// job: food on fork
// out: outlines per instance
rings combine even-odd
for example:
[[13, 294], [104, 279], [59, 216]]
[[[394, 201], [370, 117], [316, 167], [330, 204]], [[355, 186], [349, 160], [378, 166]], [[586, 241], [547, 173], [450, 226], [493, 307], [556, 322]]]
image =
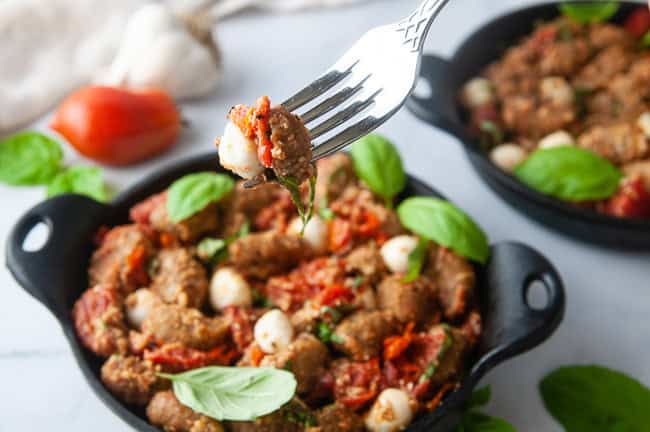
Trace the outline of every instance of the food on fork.
[[280, 105], [271, 107], [269, 97], [263, 96], [256, 101], [255, 106], [237, 105], [230, 110], [227, 124], [222, 137], [217, 140], [221, 166], [246, 179], [277, 180], [288, 178], [299, 184], [308, 179], [315, 173], [311, 163], [312, 155], [311, 140], [308, 131], [298, 116], [291, 113]]

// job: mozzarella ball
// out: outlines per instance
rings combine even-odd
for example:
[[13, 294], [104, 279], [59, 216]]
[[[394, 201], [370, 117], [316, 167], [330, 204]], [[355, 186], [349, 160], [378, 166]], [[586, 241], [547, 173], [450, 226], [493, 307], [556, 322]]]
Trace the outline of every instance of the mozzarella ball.
[[563, 146], [571, 146], [575, 145], [575, 141], [572, 135], [567, 132], [563, 130], [561, 130], [550, 134], [541, 139], [538, 144], [538, 148], [545, 149]]
[[289, 319], [280, 309], [273, 309], [262, 316], [256, 323], [254, 329], [254, 337], [255, 341], [262, 351], [268, 354], [273, 354], [278, 352], [289, 345], [293, 338], [294, 331]]
[[410, 254], [417, 246], [418, 242], [418, 238], [414, 236], [405, 235], [402, 235], [391, 238], [381, 247], [380, 252], [384, 262], [390, 271], [394, 273], [406, 273], [408, 270], [408, 258]]
[[407, 393], [398, 389], [390, 388], [385, 390], [380, 394], [367, 415], [365, 421], [366, 427], [372, 432], [394, 432], [403, 429], [410, 424], [413, 418], [413, 410]]
[[650, 138], [650, 112], [646, 112], [642, 114], [641, 114], [637, 122], [637, 124], [642, 130], [647, 138]]
[[562, 77], [546, 77], [540, 83], [540, 91], [542, 99], [550, 102], [554, 105], [563, 106], [572, 104], [574, 99], [574, 91], [570, 84]]
[[[322, 253], [327, 250], [328, 226], [326, 222], [321, 218], [317, 216], [313, 216], [309, 221], [305, 227], [303, 235], [304, 240], [307, 242], [316, 253]], [[303, 225], [301, 218], [295, 218], [290, 223], [287, 229], [287, 233], [295, 235], [300, 235]]]
[[483, 78], [474, 78], [465, 84], [462, 93], [463, 100], [467, 107], [474, 108], [484, 105], [494, 100], [493, 84], [487, 79]]
[[240, 273], [233, 269], [228, 267], [224, 267], [217, 270], [212, 277], [210, 285], [209, 297], [212, 307], [216, 310], [222, 310], [229, 306], [238, 306], [247, 307], [252, 305], [252, 291], [248, 283]]
[[161, 299], [150, 290], [143, 288], [137, 290], [128, 296], [125, 301], [125, 309], [127, 322], [135, 329], [140, 329], [143, 322], [154, 307], [162, 303]]
[[245, 179], [249, 179], [263, 172], [264, 168], [260, 163], [257, 154], [257, 148], [256, 144], [253, 140], [246, 138], [237, 126], [233, 122], [229, 121], [226, 126], [218, 147], [220, 162], [222, 166]]
[[506, 143], [497, 146], [492, 149], [489, 156], [493, 163], [503, 170], [510, 173], [514, 171], [514, 168], [525, 160], [527, 156], [526, 151], [519, 145], [512, 143]]

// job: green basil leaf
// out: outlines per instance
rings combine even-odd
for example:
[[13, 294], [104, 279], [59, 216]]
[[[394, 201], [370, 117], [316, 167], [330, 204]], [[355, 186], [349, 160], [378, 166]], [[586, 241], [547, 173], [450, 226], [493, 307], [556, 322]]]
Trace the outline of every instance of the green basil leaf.
[[35, 132], [21, 132], [0, 141], [0, 181], [12, 185], [29, 185], [46, 184], [55, 177], [61, 168], [61, 164], [63, 157], [63, 152], [59, 143], [48, 136]]
[[107, 189], [102, 178], [101, 168], [93, 167], [76, 166], [78, 167], [72, 167], [56, 175], [52, 181], [48, 184], [47, 191], [47, 196], [50, 197], [70, 193], [75, 193], [85, 195], [100, 202], [106, 202], [109, 197]]
[[409, 255], [408, 260], [408, 270], [406, 275], [403, 280], [403, 282], [409, 283], [414, 281], [420, 274], [423, 266], [426, 259], [428, 247], [428, 239], [420, 238], [416, 247]]
[[397, 210], [402, 225], [413, 232], [419, 235], [451, 249], [458, 254], [481, 263], [485, 263], [489, 255], [489, 247], [486, 236], [477, 224], [461, 210], [450, 203], [439, 199], [428, 197], [413, 197], [405, 200], [400, 204]]
[[491, 398], [491, 386], [486, 386], [473, 392], [467, 404], [468, 407], [471, 408], [481, 407], [487, 404]]
[[623, 175], [619, 169], [607, 160], [598, 156], [593, 152], [573, 146], [562, 146], [553, 148], [537, 150], [522, 163], [515, 168], [515, 176], [521, 181], [539, 192], [565, 200], [572, 201], [598, 200], [608, 198], [616, 192]]
[[287, 177], [278, 177], [277, 181], [282, 186], [289, 191], [292, 202], [296, 205], [297, 211], [302, 222], [302, 226], [300, 235], [302, 235], [308, 222], [312, 218], [314, 205], [315, 194], [316, 176], [309, 177], [309, 193], [308, 202], [306, 208], [302, 200], [302, 195], [300, 189], [300, 184], [295, 177], [285, 176]]
[[511, 424], [504, 420], [499, 418], [493, 417], [477, 412], [472, 411], [464, 414], [463, 415], [461, 422], [457, 431], [472, 432], [516, 432], [516, 429]]
[[233, 190], [235, 183], [233, 179], [227, 175], [208, 172], [202, 172], [188, 175], [187, 175], [174, 182], [169, 189], [167, 204], [167, 208], [169, 216], [172, 222], [177, 223], [190, 217], [200, 211], [213, 202], [217, 202]]
[[584, 432], [603, 431], [638, 432], [650, 430], [650, 390], [637, 381], [621, 373], [599, 366], [570, 366], [560, 368], [546, 376], [541, 382], [539, 388], [546, 408], [558, 422], [564, 426], [566, 432]]
[[615, 15], [620, 8], [620, 4], [615, 1], [593, 1], [589, 2], [579, 2], [565, 3], [558, 6], [562, 14], [579, 23], [594, 23], [606, 21]]
[[219, 253], [225, 250], [227, 246], [227, 242], [223, 239], [211, 238], [207, 237], [200, 241], [197, 247], [197, 252], [200, 258], [206, 261], [211, 262], [216, 258]]
[[174, 394], [181, 403], [198, 412], [217, 420], [250, 421], [275, 411], [291, 400], [295, 393], [297, 383], [293, 374], [288, 371], [270, 368], [224, 367], [213, 366], [193, 370], [175, 375], [165, 374], [159, 375], [172, 381]]
[[355, 170], [358, 177], [365, 182], [372, 192], [384, 198], [388, 207], [392, 207], [392, 199], [402, 191], [406, 184], [406, 177], [400, 156], [396, 148], [385, 138], [377, 134], [369, 134], [352, 144], [350, 152]]

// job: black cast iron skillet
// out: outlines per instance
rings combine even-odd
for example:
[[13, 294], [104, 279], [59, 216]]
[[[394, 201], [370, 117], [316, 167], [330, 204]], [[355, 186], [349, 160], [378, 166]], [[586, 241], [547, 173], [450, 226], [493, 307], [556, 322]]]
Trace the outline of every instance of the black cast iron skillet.
[[[165, 188], [174, 180], [188, 173], [219, 169], [216, 154], [212, 153], [171, 165], [139, 183], [119, 196], [113, 203], [105, 205], [78, 195], [68, 195], [47, 200], [27, 212], [17, 223], [10, 234], [7, 244], [7, 266], [22, 287], [51, 311], [61, 324], [79, 366], [92, 389], [110, 409], [136, 430], [152, 432], [158, 430], [146, 422], [143, 410], [133, 409], [112, 396], [103, 386], [99, 378], [102, 360], [81, 346], [74, 329], [70, 312], [73, 304], [87, 287], [86, 271], [93, 245], [92, 237], [101, 224], [112, 226], [128, 222], [128, 211], [132, 205]], [[436, 411], [418, 421], [408, 430], [415, 431], [446, 431], [458, 421], [460, 409], [484, 374], [500, 363], [540, 344], [551, 335], [561, 322], [565, 307], [565, 296], [562, 281], [553, 266], [541, 255], [530, 247], [516, 243], [500, 243], [492, 246], [490, 260], [486, 266], [478, 268], [481, 312], [484, 322], [484, 330], [471, 371], [456, 392], [450, 395]], [[39, 221], [49, 226], [50, 234], [45, 244], [39, 251], [27, 252], [22, 246], [28, 233]], [[546, 288], [547, 304], [543, 309], [534, 309], [527, 303], [528, 287], [534, 281], [541, 281]], [[413, 195], [441, 196], [441, 194], [411, 176], [404, 196]]]
[[[534, 24], [540, 20], [548, 20], [558, 16], [557, 2], [518, 10], [493, 20], [469, 36], [448, 60], [434, 55], [426, 55], [422, 60], [420, 75], [430, 86], [433, 92], [426, 96], [412, 95], [407, 102], [407, 108], [422, 120], [455, 136], [463, 145], [469, 160], [480, 177], [501, 197], [515, 209], [560, 232], [590, 242], [619, 248], [650, 249], [650, 221], [623, 219], [600, 214], [590, 210], [579, 208], [535, 191], [504, 172], [491, 162], [476, 139], [469, 136], [466, 129], [464, 112], [458, 97], [462, 87], [468, 80], [478, 75], [485, 66], [501, 57], [505, 50], [533, 31]], [[636, 8], [644, 5], [631, 2], [621, 2], [621, 9], [612, 21], [620, 23]]]

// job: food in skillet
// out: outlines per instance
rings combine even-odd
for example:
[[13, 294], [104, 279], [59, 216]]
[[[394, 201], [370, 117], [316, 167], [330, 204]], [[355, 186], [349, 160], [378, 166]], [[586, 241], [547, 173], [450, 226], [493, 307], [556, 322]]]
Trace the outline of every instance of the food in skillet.
[[552, 21], [539, 24], [533, 33], [506, 51], [502, 58], [488, 66], [479, 77], [467, 82], [460, 97], [469, 113], [470, 127], [474, 134], [481, 137], [494, 163], [540, 192], [617, 217], [650, 218], [650, 49], [650, 13], [646, 7], [639, 8], [621, 25], [604, 22], [618, 10], [616, 2], [599, 2], [599, 4], [565, 4], [560, 7], [564, 15]]
[[[485, 263], [489, 249], [481, 230], [461, 211], [445, 201], [428, 197], [407, 198], [393, 211], [393, 197], [401, 191], [382, 186], [368, 175], [371, 171], [398, 179], [405, 177], [396, 150], [384, 138], [372, 136], [353, 145], [351, 157], [342, 153], [319, 162], [320, 175], [316, 187], [318, 214], [311, 219], [302, 237], [297, 211], [287, 191], [271, 182], [249, 190], [222, 174], [198, 173], [178, 179], [169, 189], [132, 207], [131, 223], [101, 231], [88, 268], [90, 287], [74, 305], [73, 316], [78, 336], [85, 347], [105, 360], [100, 374], [106, 388], [127, 405], [145, 408], [149, 422], [168, 431], [398, 431], [422, 414], [432, 411], [462, 378], [481, 332], [481, 319], [477, 306], [474, 268], [469, 259]], [[400, 172], [386, 172], [376, 155]]]

